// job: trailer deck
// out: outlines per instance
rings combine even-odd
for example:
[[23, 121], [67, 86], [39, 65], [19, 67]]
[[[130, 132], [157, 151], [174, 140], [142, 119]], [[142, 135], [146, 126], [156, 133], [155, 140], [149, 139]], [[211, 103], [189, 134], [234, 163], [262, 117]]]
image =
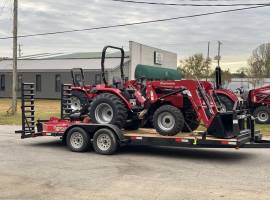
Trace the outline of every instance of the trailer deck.
[[244, 132], [236, 138], [226, 139], [222, 139], [214, 137], [215, 136], [206, 135], [204, 131], [196, 131], [192, 133], [180, 133], [174, 136], [162, 136], [157, 133], [154, 129], [143, 129], [143, 128], [136, 131], [126, 131], [124, 134], [125, 138], [130, 140], [130, 143], [135, 144], [147, 145], [172, 146], [198, 147], [227, 148], [237, 148], [242, 146], [250, 141], [250, 135], [248, 132]]

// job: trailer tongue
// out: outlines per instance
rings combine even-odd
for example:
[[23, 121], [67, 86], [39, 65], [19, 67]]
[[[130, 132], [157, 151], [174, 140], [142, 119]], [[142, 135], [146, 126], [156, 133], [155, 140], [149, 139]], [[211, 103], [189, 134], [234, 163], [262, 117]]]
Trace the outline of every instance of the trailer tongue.
[[[197, 131], [190, 133], [180, 133], [174, 136], [164, 136], [160, 135], [153, 129], [141, 129], [134, 131], [125, 131], [121, 130], [116, 126], [108, 124], [92, 124], [88, 116], [84, 116], [79, 113], [71, 113], [70, 104], [71, 85], [63, 85], [61, 94], [61, 118], [52, 117], [48, 120], [39, 120], [35, 121], [35, 87], [33, 83], [22, 83], [22, 130], [16, 131], [16, 133], [20, 133], [22, 139], [27, 138], [31, 138], [41, 136], [56, 136], [61, 137], [72, 151], [81, 152], [87, 150], [91, 144], [96, 152], [100, 154], [113, 154], [119, 146], [126, 144], [148, 145], [155, 146], [191, 147], [200, 148], [228, 148], [251, 147], [270, 147], [270, 142], [263, 140], [259, 131], [254, 131], [254, 120], [249, 114], [247, 117], [241, 115], [240, 111], [229, 114], [224, 113], [213, 119], [216, 126], [208, 128], [208, 131]], [[229, 137], [223, 137], [223, 130], [232, 133]], [[225, 123], [233, 124], [230, 126], [224, 126]]]

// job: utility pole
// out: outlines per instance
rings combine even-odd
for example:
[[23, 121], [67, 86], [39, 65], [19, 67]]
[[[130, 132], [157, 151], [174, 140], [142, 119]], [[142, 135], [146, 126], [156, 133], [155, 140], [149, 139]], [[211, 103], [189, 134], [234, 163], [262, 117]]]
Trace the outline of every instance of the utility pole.
[[18, 45], [19, 49], [18, 48], [19, 59], [22, 55], [22, 46], [24, 46], [20, 44]]
[[220, 48], [222, 43], [219, 41], [218, 42], [218, 57], [217, 55], [218, 66], [220, 66], [220, 62], [221, 58], [220, 53]]
[[15, 114], [17, 110], [17, 36], [18, 18], [18, 0], [14, 0], [13, 17], [13, 66], [12, 83], [12, 104], [11, 106], [12, 114]]
[[206, 80], [207, 82], [208, 78], [210, 70], [209, 67], [210, 69], [209, 63], [210, 65], [210, 41], [208, 41], [207, 52], [207, 56], [206, 60], [207, 64], [207, 72]]
[[208, 42], [207, 55], [207, 60], [211, 59], [210, 58], [210, 41]]

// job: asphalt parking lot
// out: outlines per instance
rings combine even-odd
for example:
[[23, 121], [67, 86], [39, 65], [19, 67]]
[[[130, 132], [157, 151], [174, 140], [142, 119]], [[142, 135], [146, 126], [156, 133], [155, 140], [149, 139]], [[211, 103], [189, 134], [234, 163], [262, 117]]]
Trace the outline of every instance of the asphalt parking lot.
[[40, 200], [51, 199], [87, 200], [104, 199], [117, 200], [122, 199], [126, 200], [133, 199], [139, 200], [160, 199], [164, 200], [183, 199], [187, 200], [192, 199], [248, 199], [265, 200], [270, 198], [270, 149], [242, 149], [238, 150], [232, 149], [179, 149], [129, 146], [123, 148], [114, 156], [102, 156], [90, 151], [85, 153], [72, 153], [56, 138], [38, 138], [21, 140], [19, 136], [14, 134], [15, 126], [0, 126], [0, 199]]

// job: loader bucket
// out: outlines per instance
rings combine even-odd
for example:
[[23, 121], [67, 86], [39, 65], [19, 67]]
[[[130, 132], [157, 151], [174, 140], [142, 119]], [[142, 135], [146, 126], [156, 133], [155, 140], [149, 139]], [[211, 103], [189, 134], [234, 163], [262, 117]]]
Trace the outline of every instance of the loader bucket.
[[243, 122], [240, 119], [240, 122], [237, 118], [237, 115], [233, 112], [227, 112], [225, 113], [217, 113], [207, 130], [207, 134], [212, 135], [218, 138], [227, 138], [225, 139], [233, 138], [239, 135], [240, 133], [240, 126], [242, 127]]

